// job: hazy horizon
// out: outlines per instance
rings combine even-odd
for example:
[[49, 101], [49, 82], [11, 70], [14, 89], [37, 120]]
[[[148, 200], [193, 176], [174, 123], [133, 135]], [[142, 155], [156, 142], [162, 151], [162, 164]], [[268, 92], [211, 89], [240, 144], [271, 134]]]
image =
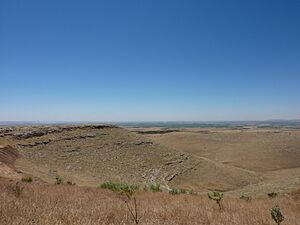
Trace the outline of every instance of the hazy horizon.
[[89, 1], [47, 1], [49, 2], [12, 0], [0, 2], [0, 76], [1, 80], [0, 99], [0, 121], [203, 121], [246, 121], [269, 120], [294, 120], [300, 118], [300, 42], [300, 1], [252, 1], [242, 2], [237, 0], [227, 1], [216, 0], [210, 1]]
[[125, 123], [123, 124], [129, 123], [127, 124], [134, 123], [150, 123], [148, 124], [155, 123], [179, 123], [177, 124], [183, 123], [187, 124], [191, 123], [199, 124], [204, 123], [202, 124], [211, 123], [256, 123], [261, 124], [270, 122], [271, 123], [278, 123], [276, 122], [283, 123], [287, 123], [300, 122], [300, 119], [272, 119], [270, 120], [204, 120], [200, 121], [200, 120], [196, 121], [188, 120], [182, 121], [184, 120], [172, 120], [174, 121], [166, 120], [156, 120], [158, 121], [147, 120], [141, 121], [143, 120], [137, 121], [132, 120], [130, 121], [103, 121], [77, 120], [71, 121], [73, 120], [64, 120], [66, 121], [60, 120], [23, 120], [25, 121], [19, 120], [6, 120], [0, 121], [0, 125], [3, 124], [35, 124], [53, 124], [58, 123], [56, 124], [63, 123], [69, 124], [92, 123], [96, 124], [99, 123], [113, 123], [120, 124]]

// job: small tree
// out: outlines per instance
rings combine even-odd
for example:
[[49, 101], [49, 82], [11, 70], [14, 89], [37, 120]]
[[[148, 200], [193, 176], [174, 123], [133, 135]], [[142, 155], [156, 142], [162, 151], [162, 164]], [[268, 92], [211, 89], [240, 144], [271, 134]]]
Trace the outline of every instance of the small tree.
[[[139, 224], [141, 217], [139, 214], [138, 205], [137, 206], [137, 201], [136, 197], [131, 198], [131, 197], [132, 196], [127, 194], [127, 200], [125, 200], [125, 203], [129, 212], [130, 212], [130, 214], [133, 220], [136, 225]], [[130, 205], [130, 201], [133, 200], [133, 206]]]
[[[139, 186], [137, 185], [130, 185], [132, 186], [128, 186], [122, 190], [121, 194], [125, 194], [127, 198], [125, 201], [126, 206], [135, 224], [138, 225], [140, 221], [141, 217], [139, 214], [138, 206], [136, 197], [134, 195], [137, 190], [138, 192]], [[133, 203], [130, 202], [134, 201], [133, 202]]]
[[273, 219], [276, 223], [278, 225], [279, 225], [284, 221], [284, 217], [281, 211], [281, 210], [278, 205], [274, 207], [272, 207], [271, 211], [271, 215]]
[[223, 198], [223, 194], [224, 195], [222, 192], [214, 191], [213, 192], [209, 192], [208, 195], [209, 198], [215, 201], [218, 205], [221, 211], [222, 207], [221, 202]]
[[139, 189], [139, 185], [133, 184], [130, 185], [122, 183], [104, 182], [106, 183], [102, 183], [100, 187], [104, 189], [109, 189], [121, 195], [126, 197], [125, 202], [125, 204], [129, 212], [131, 217], [135, 224], [139, 224], [141, 217], [139, 214], [138, 206], [136, 197], [134, 195]]

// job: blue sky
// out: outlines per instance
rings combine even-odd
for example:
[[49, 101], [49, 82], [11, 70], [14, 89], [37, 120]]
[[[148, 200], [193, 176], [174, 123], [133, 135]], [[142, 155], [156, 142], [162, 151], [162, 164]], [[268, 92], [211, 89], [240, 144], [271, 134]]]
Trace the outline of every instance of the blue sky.
[[292, 119], [300, 119], [300, 1], [264, 0], [241, 1], [221, 0], [197, 1], [155, 0], [147, 1], [113, 0], [101, 1], [53, 0], [49, 1], [31, 0], [2, 0], [0, 6], [0, 121], [10, 120], [115, 121], [141, 121], [178, 120], [182, 121]]

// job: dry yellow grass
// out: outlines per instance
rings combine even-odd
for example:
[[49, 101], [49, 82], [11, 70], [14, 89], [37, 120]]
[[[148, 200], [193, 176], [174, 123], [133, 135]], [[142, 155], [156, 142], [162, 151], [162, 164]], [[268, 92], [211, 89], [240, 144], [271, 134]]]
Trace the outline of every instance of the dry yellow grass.
[[[110, 191], [98, 188], [70, 186], [66, 185], [53, 185], [37, 183], [25, 184], [27, 183], [20, 183], [24, 188], [20, 196], [16, 197], [10, 186], [17, 182], [0, 179], [0, 225], [28, 224], [70, 224], [74, 225], [81, 224], [87, 225], [96, 224], [134, 224], [129, 212], [124, 201], [124, 197]], [[167, 193], [155, 193], [140, 191], [136, 196], [138, 203], [138, 212], [141, 217], [140, 224], [154, 225], [163, 224], [185, 224], [189, 225], [193, 224], [236, 225], [269, 225], [274, 224], [270, 215], [270, 208], [275, 205], [280, 206], [286, 218], [283, 224], [292, 225], [300, 224], [299, 190], [292, 195], [280, 196], [274, 199], [264, 198], [255, 198], [248, 202], [234, 197], [225, 196], [223, 203], [223, 210], [220, 211], [217, 205], [205, 196], [178, 195], [174, 196]]]
[[[53, 183], [57, 175], [75, 182], [80, 186], [92, 186], [96, 187], [107, 180], [115, 182], [145, 184], [154, 182], [159, 183], [165, 188], [182, 188], [202, 192], [210, 190], [218, 190], [234, 192], [239, 196], [240, 192], [260, 195], [275, 191], [285, 193], [300, 186], [300, 130], [284, 128], [258, 128], [252, 129], [208, 128], [181, 129], [174, 133], [169, 130], [155, 128], [154, 134], [144, 133], [151, 128], [145, 130], [138, 128], [141, 134], [117, 127], [98, 125], [54, 125], [50, 126], [29, 126], [7, 127], [0, 129], [0, 157], [0, 176], [17, 178], [28, 175], [41, 179], [46, 182]], [[7, 154], [14, 157], [7, 161]], [[11, 154], [16, 151], [17, 157]], [[6, 145], [11, 145], [12, 149]]]

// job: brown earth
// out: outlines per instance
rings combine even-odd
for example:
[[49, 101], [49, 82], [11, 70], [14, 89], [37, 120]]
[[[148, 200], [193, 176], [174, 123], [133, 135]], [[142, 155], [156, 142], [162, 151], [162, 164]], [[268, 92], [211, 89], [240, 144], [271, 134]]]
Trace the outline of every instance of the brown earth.
[[300, 131], [295, 129], [224, 129], [220, 128], [198, 129], [162, 129], [158, 128], [136, 129], [129, 130], [109, 125], [54, 125], [52, 126], [28, 126], [4, 127], [0, 128], [0, 145], [5, 146], [10, 145], [9, 149], [15, 149], [21, 157], [15, 158], [14, 167], [9, 163], [3, 161], [0, 170], [0, 176], [4, 177], [29, 175], [49, 183], [54, 183], [56, 177], [60, 176], [81, 186], [97, 186], [106, 181], [130, 183], [136, 183], [146, 186], [152, 183], [160, 183], [165, 190], [172, 188], [183, 188], [193, 190], [199, 193], [211, 190], [219, 190], [238, 195], [242, 193], [263, 194], [273, 191], [280, 192], [287, 192], [300, 186]]
[[[0, 127], [0, 224], [8, 225], [21, 224], [123, 224], [135, 224], [129, 209], [134, 210], [134, 201], [123, 195], [95, 187], [106, 181], [140, 184], [141, 187], [156, 183], [160, 183], [163, 189], [182, 188], [193, 190], [192, 194], [171, 195], [165, 192], [153, 193], [146, 191], [139, 191], [133, 196], [137, 201], [137, 213], [140, 220], [138, 224], [180, 224], [249, 225], [274, 225], [269, 210], [278, 204], [285, 217], [284, 224], [300, 224], [299, 216], [300, 212], [300, 162], [299, 157], [300, 131], [291, 129], [253, 129], [249, 130], [239, 129], [171, 129], [151, 128], [130, 130], [108, 125], [63, 125], [55, 126]], [[221, 204], [222, 210], [206, 196], [207, 190], [217, 190], [226, 192]], [[64, 184], [68, 181], [75, 182], [76, 185], [54, 185], [56, 176], [62, 177]], [[266, 192], [280, 192], [278, 197], [268, 199]], [[34, 182], [28, 183], [20, 178], [32, 177]], [[238, 197], [246, 196], [247, 201]]]

